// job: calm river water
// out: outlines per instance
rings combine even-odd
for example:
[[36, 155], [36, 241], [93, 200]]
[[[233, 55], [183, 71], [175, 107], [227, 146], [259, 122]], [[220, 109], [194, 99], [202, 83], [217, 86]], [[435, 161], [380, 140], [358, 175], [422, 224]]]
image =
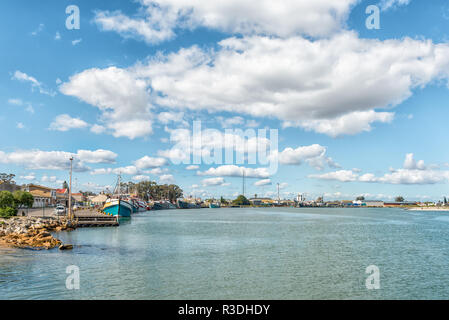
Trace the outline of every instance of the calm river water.
[[[0, 299], [442, 299], [449, 299], [449, 212], [409, 212], [398, 209], [278, 209], [214, 209], [158, 211], [135, 215], [130, 221], [123, 222], [119, 228], [83, 229], [56, 235], [66, 243], [75, 244], [75, 250], [66, 252], [0, 249]], [[368, 275], [364, 272], [369, 265], [376, 265], [380, 270], [380, 290], [367, 290], [365, 284]], [[72, 265], [78, 266], [80, 271], [80, 290], [66, 289], [66, 268]]]

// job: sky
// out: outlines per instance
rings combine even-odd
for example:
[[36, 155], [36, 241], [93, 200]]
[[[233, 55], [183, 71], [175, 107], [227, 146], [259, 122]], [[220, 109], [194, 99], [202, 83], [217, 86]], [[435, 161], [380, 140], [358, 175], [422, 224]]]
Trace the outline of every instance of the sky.
[[[310, 200], [324, 195], [325, 200], [352, 199], [361, 194], [370, 199], [391, 200], [400, 195], [409, 200], [439, 200], [448, 195], [449, 152], [446, 146], [449, 92], [449, 36], [449, 4], [442, 0], [359, 0], [209, 1], [141, 0], [39, 1], [5, 0], [0, 2], [0, 36], [2, 43], [0, 54], [0, 172], [15, 174], [17, 184], [34, 183], [57, 188], [69, 179], [69, 157], [74, 156], [74, 190], [99, 192], [113, 187], [119, 173], [125, 181], [153, 181], [178, 184], [187, 196], [232, 198], [242, 193], [242, 175], [245, 171], [245, 195], [276, 197], [279, 183], [281, 198], [293, 198], [301, 192]], [[224, 153], [233, 149], [235, 156], [225, 160]], [[241, 136], [242, 131], [251, 136], [249, 140]], [[266, 161], [262, 161], [262, 151], [267, 151]], [[234, 141], [230, 148], [225, 141]]]

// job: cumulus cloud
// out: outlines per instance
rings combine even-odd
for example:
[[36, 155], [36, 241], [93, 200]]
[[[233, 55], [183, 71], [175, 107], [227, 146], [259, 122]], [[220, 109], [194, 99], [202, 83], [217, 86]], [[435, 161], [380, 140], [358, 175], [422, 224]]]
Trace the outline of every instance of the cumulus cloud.
[[110, 67], [105, 69], [90, 69], [75, 75], [69, 79], [69, 82], [63, 83], [59, 88], [63, 94], [76, 97], [82, 101], [94, 106], [98, 108], [102, 113], [103, 126], [109, 129], [115, 137], [125, 137], [132, 139], [148, 135], [152, 133], [152, 116], [150, 112], [152, 107], [149, 101], [146, 82], [135, 77], [126, 70], [114, 67]]
[[167, 175], [161, 175], [159, 178], [159, 183], [162, 184], [172, 184], [176, 183], [174, 176], [169, 174], [165, 174]]
[[[313, 40], [297, 36], [283, 39], [258, 36], [226, 39], [220, 42], [217, 50], [201, 49], [195, 46], [165, 55], [161, 54], [127, 69], [112, 67], [105, 69], [90, 69], [72, 77], [69, 82], [61, 85], [61, 92], [75, 96], [103, 110], [106, 117], [116, 121], [137, 113], [139, 119], [151, 118], [149, 99], [154, 104], [171, 108], [186, 108], [211, 112], [228, 112], [257, 117], [273, 117], [285, 122], [285, 126], [297, 126], [334, 137], [345, 134], [353, 134], [371, 130], [373, 122], [387, 123], [393, 120], [394, 112], [382, 112], [377, 109], [393, 107], [410, 97], [414, 89], [425, 86], [435, 79], [447, 79], [449, 68], [449, 44], [435, 44], [430, 41], [409, 39], [393, 40], [359, 39], [356, 33], [345, 31], [329, 38]], [[150, 126], [147, 131], [140, 132], [137, 137], [151, 133]], [[137, 136], [133, 134], [116, 134], [133, 137]], [[147, 91], [152, 91], [151, 100]]]
[[425, 170], [426, 168], [424, 161], [425, 160], [420, 160], [417, 162], [415, 161], [413, 152], [406, 155], [406, 159], [405, 159], [403, 167], [404, 169], [415, 170]]
[[224, 165], [216, 168], [211, 168], [203, 172], [197, 172], [198, 175], [213, 176], [241, 177], [242, 177], [244, 172], [247, 178], [261, 178], [259, 179], [268, 178], [270, 175], [268, 168], [249, 168], [241, 167], [234, 165]]
[[225, 185], [225, 181], [223, 177], [218, 177], [216, 178], [212, 178], [204, 179], [202, 180], [202, 184], [204, 187], [211, 186], [223, 186]]
[[94, 163], [110, 163], [115, 160], [116, 154], [112, 152], [105, 150], [87, 151], [89, 150], [80, 150], [76, 153], [60, 151], [23, 150], [15, 151], [16, 152], [6, 153], [0, 150], [0, 163], [22, 166], [26, 167], [27, 169], [40, 170], [68, 170], [70, 167], [70, 158], [74, 156], [73, 167], [74, 170], [80, 172], [88, 171], [89, 169], [85, 164]]
[[420, 161], [416, 162], [413, 157], [412, 153], [406, 155], [406, 158], [404, 164], [404, 168], [400, 169], [390, 169], [390, 173], [387, 173], [382, 176], [377, 176], [371, 173], [361, 174], [352, 170], [342, 170], [334, 172], [331, 172], [319, 175], [309, 175], [309, 177], [324, 180], [333, 180], [343, 182], [355, 182], [378, 183], [393, 184], [416, 185], [427, 185], [447, 182], [449, 179], [449, 171], [437, 170], [424, 166], [424, 161]]
[[205, 27], [229, 33], [274, 35], [284, 37], [302, 34], [310, 36], [325, 36], [340, 30], [352, 6], [357, 3], [357, 0], [317, 0], [313, 1], [303, 0], [287, 0], [275, 2], [268, 0], [230, 0], [219, 2], [212, 2], [207, 0], [190, 2], [171, 0], [141, 0], [140, 16], [131, 17], [119, 11], [112, 12], [106, 11], [98, 11], [94, 19], [102, 31], [114, 31], [126, 38], [132, 37], [153, 44], [174, 38], [176, 28], [193, 29], [199, 27]]
[[79, 118], [73, 118], [70, 116], [66, 114], [62, 114], [62, 115], [57, 116], [54, 120], [50, 125], [49, 129], [51, 130], [64, 132], [68, 131], [72, 129], [80, 129], [85, 128], [89, 126], [87, 122], [84, 121]]
[[146, 156], [143, 157], [135, 161], [134, 164], [137, 168], [141, 169], [145, 169], [156, 168], [166, 165], [168, 163], [167, 159], [163, 158], [157, 158]]

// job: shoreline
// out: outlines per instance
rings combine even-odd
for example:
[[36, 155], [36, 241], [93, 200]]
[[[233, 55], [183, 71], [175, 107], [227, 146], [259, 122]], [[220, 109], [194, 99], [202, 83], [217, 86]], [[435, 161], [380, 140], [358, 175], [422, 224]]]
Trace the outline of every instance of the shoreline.
[[4, 247], [39, 250], [49, 250], [57, 247], [64, 248], [62, 241], [54, 237], [50, 232], [55, 232], [75, 230], [76, 226], [66, 219], [47, 218], [37, 217], [13, 217], [8, 219], [0, 219], [0, 247]]

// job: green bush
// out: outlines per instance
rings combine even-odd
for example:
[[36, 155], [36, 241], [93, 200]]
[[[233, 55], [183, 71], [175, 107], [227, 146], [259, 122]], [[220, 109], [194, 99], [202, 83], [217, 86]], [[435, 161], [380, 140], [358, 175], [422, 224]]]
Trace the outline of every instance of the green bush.
[[9, 218], [15, 216], [16, 216], [17, 212], [16, 209], [9, 207], [5, 207], [7, 208], [0, 208], [0, 217], [3, 218]]
[[14, 197], [12, 193], [8, 191], [1, 191], [0, 194], [0, 208], [15, 207], [15, 202]]

